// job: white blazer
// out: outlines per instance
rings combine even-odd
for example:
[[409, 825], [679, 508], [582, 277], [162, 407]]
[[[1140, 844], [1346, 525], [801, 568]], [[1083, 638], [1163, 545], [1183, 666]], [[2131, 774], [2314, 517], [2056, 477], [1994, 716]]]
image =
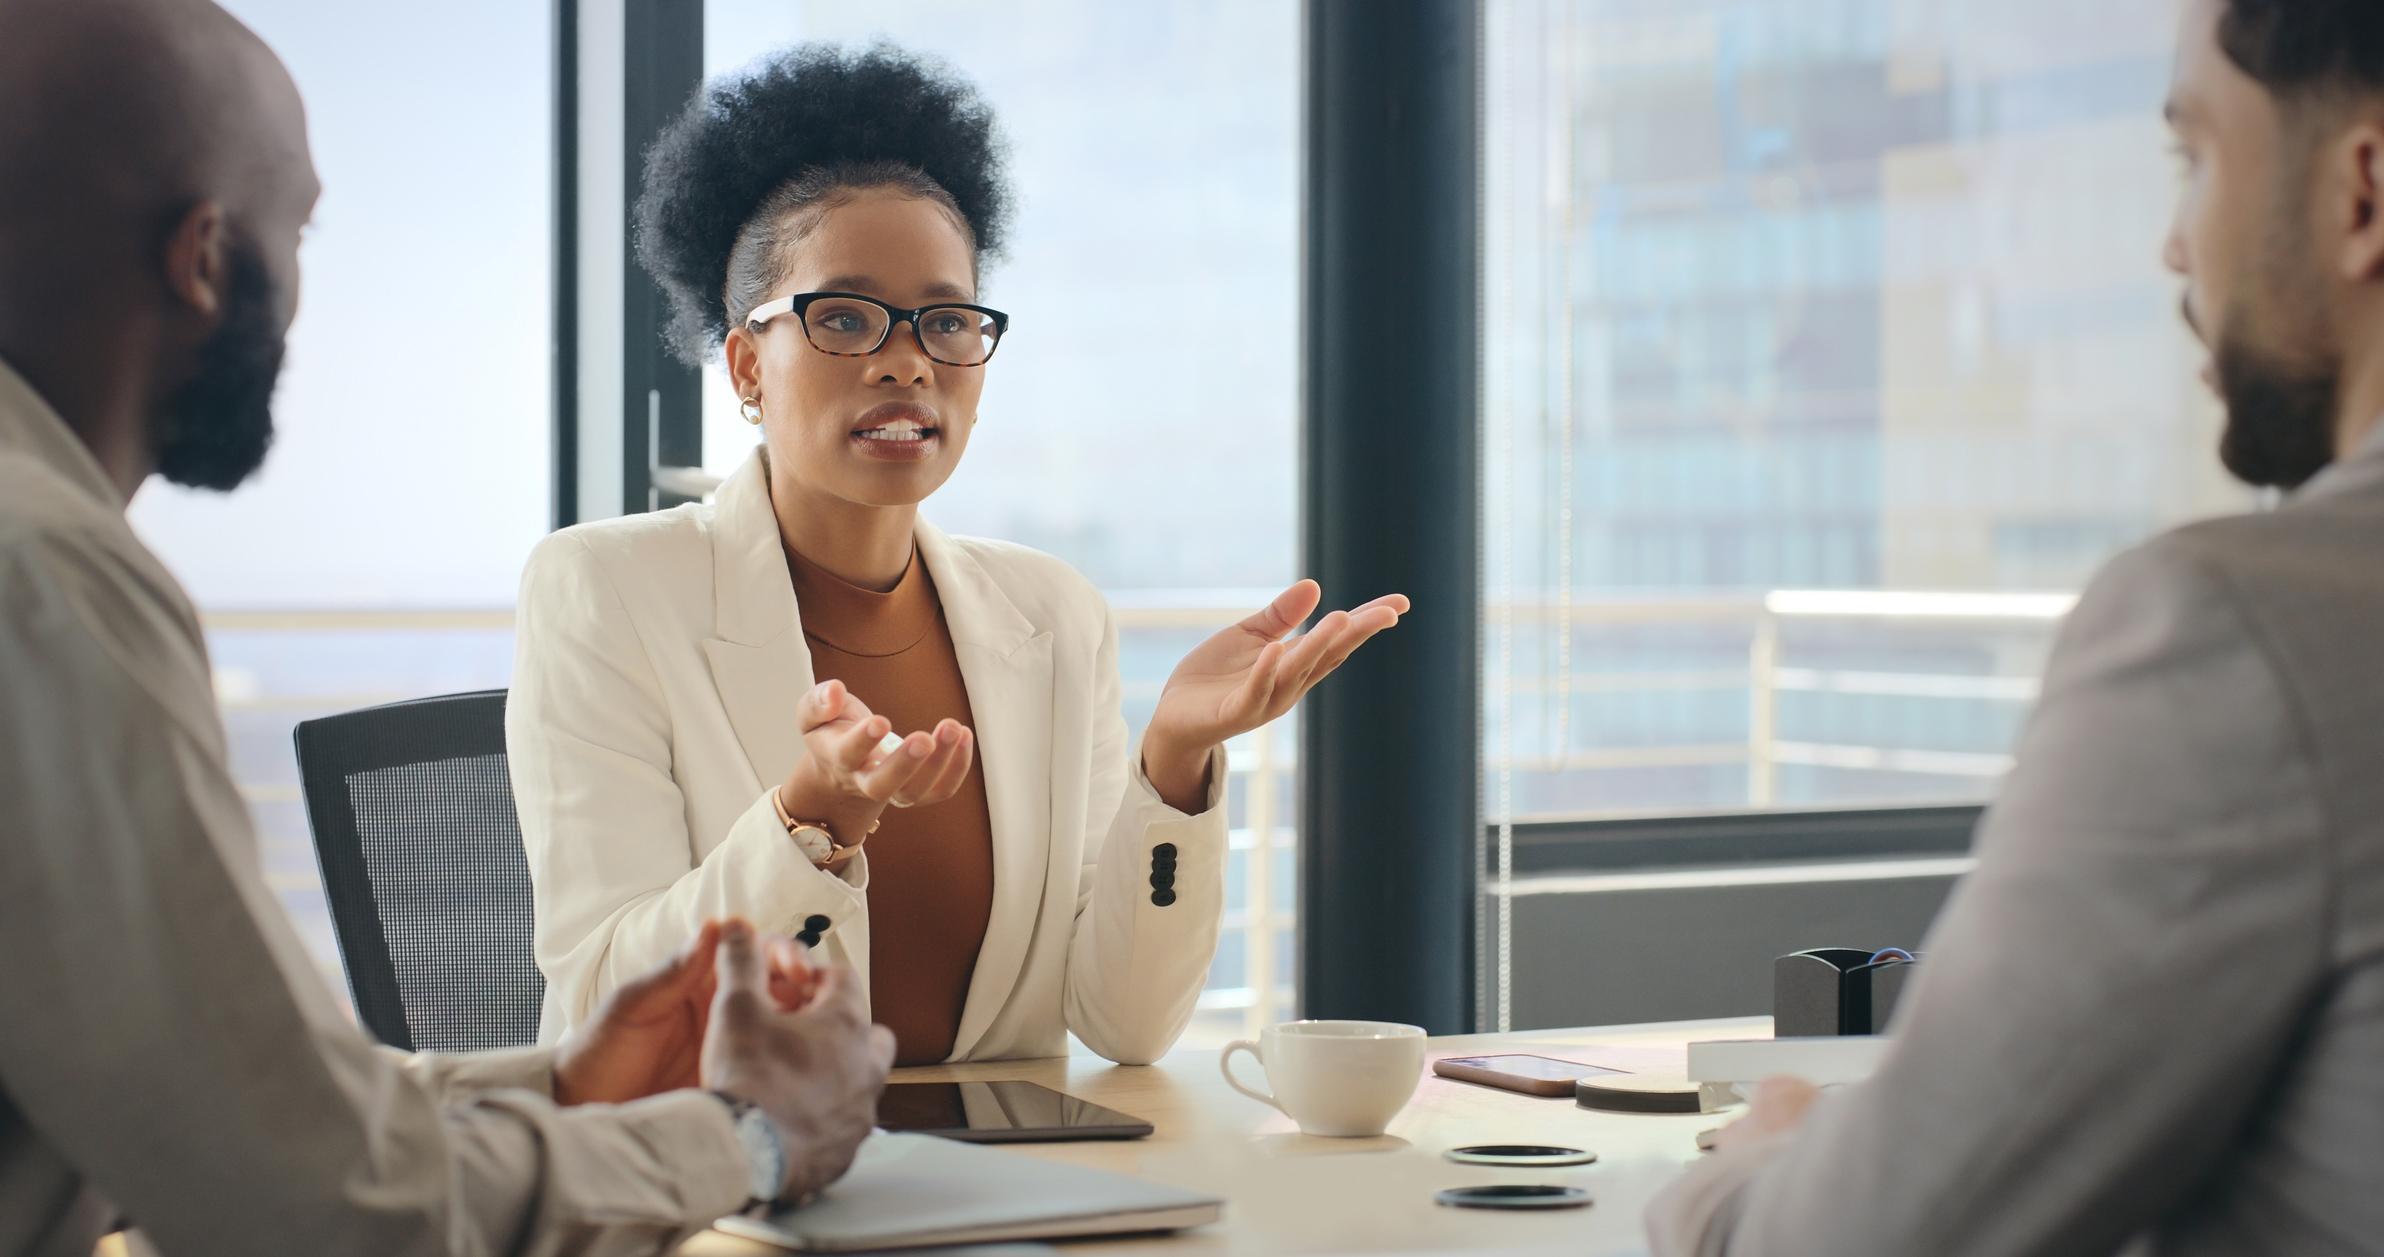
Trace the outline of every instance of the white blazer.
[[[585, 1018], [605, 992], [666, 959], [706, 917], [741, 915], [768, 932], [819, 932], [823, 956], [868, 978], [870, 930], [903, 927], [868, 919], [866, 851], [837, 875], [811, 866], [778, 822], [768, 795], [804, 752], [795, 707], [815, 681], [759, 451], [705, 504], [576, 526], [544, 539], [525, 568], [518, 611], [516, 673], [506, 713], [510, 767], [536, 900], [535, 950], [548, 984], [542, 1040]], [[1190, 1020], [1219, 936], [1227, 846], [1222, 749], [1211, 762], [1212, 790], [1203, 813], [1187, 817], [1158, 798], [1126, 741], [1113, 616], [1092, 585], [1058, 559], [1012, 544], [947, 536], [921, 522], [916, 539], [942, 604], [973, 713], [992, 825], [995, 896], [950, 1060], [1064, 1055], [1067, 1030], [1112, 1061], [1144, 1064], [1164, 1054]], [[1173, 889], [1154, 889], [1155, 852], [1173, 845]]]

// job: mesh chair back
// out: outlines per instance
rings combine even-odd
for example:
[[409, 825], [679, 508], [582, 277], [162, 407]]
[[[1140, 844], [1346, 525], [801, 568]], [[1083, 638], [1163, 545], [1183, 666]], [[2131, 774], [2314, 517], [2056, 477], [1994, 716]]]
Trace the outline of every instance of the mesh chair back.
[[531, 887], [510, 784], [504, 741], [505, 691], [497, 690], [399, 703], [303, 722], [294, 731], [304, 795], [342, 961], [361, 1021], [382, 1042], [407, 1050], [460, 1051], [531, 1044], [536, 1039], [544, 984], [533, 957]]

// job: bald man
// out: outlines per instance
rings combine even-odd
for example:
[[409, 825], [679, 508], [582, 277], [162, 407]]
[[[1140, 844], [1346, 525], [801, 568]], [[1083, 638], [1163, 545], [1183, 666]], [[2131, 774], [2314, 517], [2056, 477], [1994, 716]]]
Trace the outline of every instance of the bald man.
[[200, 629], [185, 595], [125, 524], [124, 506], [153, 473], [187, 485], [229, 490], [258, 468], [272, 437], [270, 398], [298, 297], [298, 244], [318, 193], [296, 87], [268, 49], [227, 14], [199, 0], [0, 0], [0, 805], [0, 1254], [81, 1257], [121, 1218], [171, 1254], [658, 1252], [720, 1215], [821, 1187], [851, 1164], [894, 1051], [890, 1035], [868, 1025], [859, 989], [735, 921], [705, 928], [680, 956], [622, 991], [585, 1030], [552, 1050], [405, 1058], [368, 1042], [318, 978], [262, 880], [245, 807], [230, 777]]

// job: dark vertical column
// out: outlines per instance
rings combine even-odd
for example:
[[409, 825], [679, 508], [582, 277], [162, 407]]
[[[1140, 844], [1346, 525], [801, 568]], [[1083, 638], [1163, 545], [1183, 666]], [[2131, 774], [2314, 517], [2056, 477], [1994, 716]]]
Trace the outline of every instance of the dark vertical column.
[[[665, 296], [635, 261], [634, 212], [624, 213], [625, 232], [618, 244], [623, 256], [622, 513], [638, 513], [684, 500], [655, 490], [648, 470], [654, 465], [695, 467], [702, 464], [699, 372], [673, 359], [661, 338], [670, 318]], [[642, 190], [645, 154], [664, 126], [677, 117], [703, 82], [704, 0], [627, 0], [625, 6], [623, 171], [623, 206], [633, 208]]]
[[552, 0], [553, 72], [552, 278], [553, 298], [550, 361], [552, 383], [550, 512], [552, 528], [564, 528], [578, 521], [579, 242], [578, 221], [579, 149], [579, 0]]
[[1304, 348], [1303, 565], [1338, 606], [1397, 589], [1415, 599], [1414, 612], [1308, 698], [1302, 716], [1301, 974], [1306, 1015], [1401, 1020], [1441, 1033], [1472, 1030], [1480, 607], [1479, 241], [1480, 18], [1475, 0], [1307, 0]]

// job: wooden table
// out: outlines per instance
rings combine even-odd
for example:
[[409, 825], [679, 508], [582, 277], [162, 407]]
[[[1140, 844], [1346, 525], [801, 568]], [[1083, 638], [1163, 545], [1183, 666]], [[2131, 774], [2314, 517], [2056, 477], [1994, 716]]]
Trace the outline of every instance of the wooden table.
[[[1227, 1200], [1221, 1223], [1174, 1236], [1066, 1245], [1066, 1257], [1384, 1252], [1561, 1252], [1581, 1257], [1642, 1252], [1641, 1208], [1654, 1193], [1697, 1156], [1695, 1134], [1720, 1123], [1712, 1116], [1635, 1116], [1583, 1111], [1569, 1099], [1539, 1099], [1425, 1075], [1414, 1100], [1381, 1138], [1356, 1140], [1303, 1137], [1289, 1119], [1223, 1085], [1214, 1050], [1178, 1051], [1152, 1067], [1118, 1067], [1092, 1057], [1002, 1062], [898, 1071], [897, 1081], [1029, 1080], [1150, 1120], [1157, 1134], [1132, 1142], [1021, 1145], [1018, 1153], [1130, 1174]], [[1658, 1054], [1678, 1064], [1681, 1046], [1700, 1039], [1769, 1037], [1768, 1018], [1433, 1039], [1429, 1058], [1520, 1050], [1585, 1060], [1597, 1044]], [[1432, 1194], [1441, 1188], [1504, 1182], [1556, 1182], [1587, 1187], [1596, 1202], [1587, 1209], [1495, 1212], [1438, 1207]], [[1595, 1150], [1596, 1164], [1560, 1170], [1506, 1170], [1457, 1165], [1442, 1157], [1453, 1146], [1503, 1142], [1552, 1143]], [[781, 1250], [708, 1234], [683, 1245], [679, 1257], [761, 1257]], [[1255, 1063], [1241, 1059], [1242, 1077], [1255, 1080]]]

